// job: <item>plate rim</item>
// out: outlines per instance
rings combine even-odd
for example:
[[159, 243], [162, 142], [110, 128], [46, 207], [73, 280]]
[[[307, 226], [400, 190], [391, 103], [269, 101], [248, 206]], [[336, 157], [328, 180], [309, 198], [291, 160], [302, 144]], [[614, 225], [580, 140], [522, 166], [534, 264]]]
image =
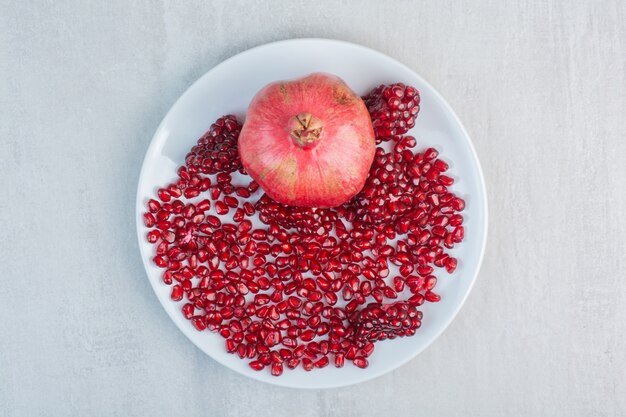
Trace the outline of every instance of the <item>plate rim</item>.
[[[329, 389], [350, 386], [372, 380], [389, 373], [403, 366], [430, 347], [448, 328], [460, 312], [473, 289], [482, 265], [486, 249], [488, 234], [489, 214], [487, 189], [482, 168], [471, 137], [456, 113], [442, 95], [431, 84], [415, 71], [400, 61], [375, 49], [351, 42], [328, 38], [312, 37], [303, 37], [280, 40], [261, 44], [237, 53], [218, 63], [205, 72], [191, 84], [184, 91], [169, 108], [153, 134], [142, 162], [137, 187], [135, 202], [135, 211], [138, 248], [146, 276], [159, 303], [176, 326], [201, 352], [228, 369], [253, 380], [284, 388], [314, 390], [319, 389]], [[191, 330], [180, 326], [178, 320], [163, 304], [156, 287], [148, 271], [149, 263], [151, 258], [143, 255], [142, 249], [144, 233], [142, 220], [143, 200], [146, 196], [141, 195], [141, 186], [145, 180], [147, 164], [157, 148], [157, 138], [161, 135], [166, 123], [170, 118], [173, 111], [194, 88], [198, 84], [219, 67], [241, 56], [252, 53], [264, 48], [299, 42], [317, 42], [359, 49], [384, 59], [390, 60], [413, 75], [429, 88], [433, 95], [449, 114], [467, 140], [471, 156], [475, 165], [479, 186], [482, 191], [482, 202], [484, 209], [484, 225], [480, 233], [480, 238], [482, 242], [476, 267], [466, 291], [459, 302], [453, 309], [448, 319], [424, 346], [414, 351], [403, 360], [393, 366], [380, 371], [370, 373], [364, 372], [362, 377], [347, 383], [335, 383], [321, 387], [313, 386], [295, 386], [281, 383], [280, 378], [264, 379], [259, 375], [242, 372], [210, 354], [189, 334]]]

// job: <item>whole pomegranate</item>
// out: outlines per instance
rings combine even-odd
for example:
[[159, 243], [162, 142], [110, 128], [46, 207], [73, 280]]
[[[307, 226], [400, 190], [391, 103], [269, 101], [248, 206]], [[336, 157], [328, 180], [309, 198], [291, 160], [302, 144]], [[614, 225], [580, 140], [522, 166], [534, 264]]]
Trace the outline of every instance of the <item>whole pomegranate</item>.
[[258, 92], [251, 102], [238, 141], [238, 145], [242, 163], [246, 170], [274, 200], [288, 205], [326, 208], [340, 205], [356, 195], [363, 187], [375, 154], [375, 136], [368, 110], [361, 98], [348, 87], [343, 80], [333, 75], [321, 73], [315, 73], [297, 80], [273, 82]]

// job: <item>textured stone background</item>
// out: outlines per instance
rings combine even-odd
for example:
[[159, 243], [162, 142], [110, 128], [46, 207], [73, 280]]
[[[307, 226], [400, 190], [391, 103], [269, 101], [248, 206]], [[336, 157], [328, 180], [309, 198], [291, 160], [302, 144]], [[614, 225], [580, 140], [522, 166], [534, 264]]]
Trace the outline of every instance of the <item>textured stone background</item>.
[[[225, 416], [501, 416], [626, 416], [626, 215], [626, 6], [624, 1], [514, 1], [482, 0], [462, 5], [457, 1], [200, 1], [0, 1], [0, 277], [0, 416], [78, 415]], [[438, 341], [406, 366], [371, 382], [333, 391], [301, 391], [272, 387], [242, 377], [213, 362], [182, 336], [160, 306], [145, 276], [136, 246], [133, 209], [140, 164], [153, 132], [172, 103], [194, 80], [222, 60], [255, 45], [294, 37], [327, 37], [356, 42], [383, 51], [419, 72], [449, 100], [473, 137], [486, 176], [490, 207], [490, 236], [484, 265], [474, 290], [458, 318]]]

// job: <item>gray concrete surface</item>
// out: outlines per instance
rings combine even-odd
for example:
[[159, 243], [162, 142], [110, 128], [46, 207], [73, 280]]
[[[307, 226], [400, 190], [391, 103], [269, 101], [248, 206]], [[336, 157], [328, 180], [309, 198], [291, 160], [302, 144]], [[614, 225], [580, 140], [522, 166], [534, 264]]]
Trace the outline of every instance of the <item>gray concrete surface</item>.
[[[0, 1], [0, 335], [0, 416], [106, 415], [111, 416], [461, 416], [626, 416], [626, 215], [626, 6], [624, 1], [450, 1], [200, 1]], [[257, 44], [295, 37], [330, 37], [373, 47], [407, 64], [426, 78], [450, 101], [472, 135], [487, 178], [490, 208], [490, 236], [484, 265], [474, 290], [458, 318], [438, 341], [406, 366], [374, 381], [342, 389], [315, 392], [282, 389], [249, 380], [218, 365], [185, 339], [162, 310], [145, 277], [135, 240], [133, 208], [140, 164], [153, 132], [172, 103], [195, 79], [222, 60]]]

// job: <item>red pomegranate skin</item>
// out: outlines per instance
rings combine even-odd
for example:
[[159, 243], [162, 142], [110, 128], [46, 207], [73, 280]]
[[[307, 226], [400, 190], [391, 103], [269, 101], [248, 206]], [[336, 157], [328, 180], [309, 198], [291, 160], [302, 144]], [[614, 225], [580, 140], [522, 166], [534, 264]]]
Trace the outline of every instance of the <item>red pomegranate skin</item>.
[[362, 99], [356, 94], [338, 76], [322, 73], [315, 73], [300, 79], [271, 83], [258, 92], [250, 103], [244, 124], [239, 137], [238, 145], [242, 163], [247, 171], [275, 201], [294, 206], [329, 208], [340, 205], [356, 195], [363, 187], [375, 154], [375, 136], [369, 113]]

